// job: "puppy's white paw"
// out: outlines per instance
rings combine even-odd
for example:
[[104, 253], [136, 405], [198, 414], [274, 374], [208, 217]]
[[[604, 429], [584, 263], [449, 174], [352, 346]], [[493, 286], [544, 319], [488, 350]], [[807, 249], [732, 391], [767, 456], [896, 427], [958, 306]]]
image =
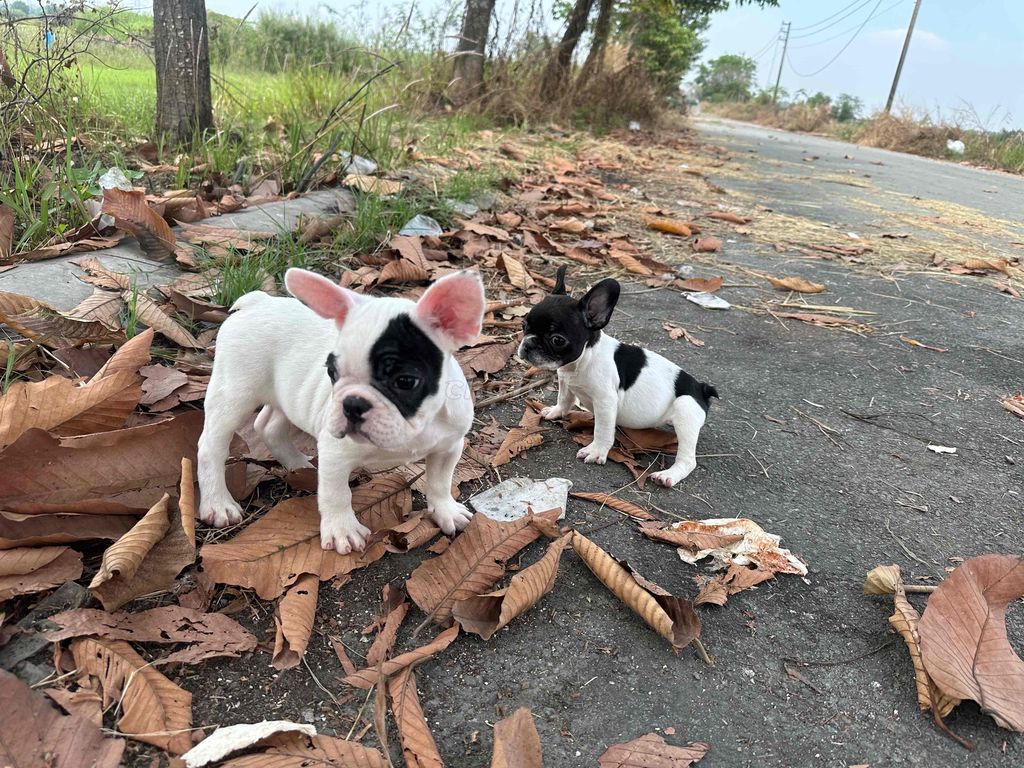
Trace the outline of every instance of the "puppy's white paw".
[[674, 465], [668, 469], [654, 473], [650, 475], [651, 480], [664, 487], [671, 488], [691, 474], [696, 465], [695, 463], [692, 465]]
[[472, 519], [473, 513], [464, 505], [453, 500], [449, 503], [428, 508], [428, 512], [436, 523], [446, 535], [450, 536], [464, 529]]
[[352, 552], [362, 552], [365, 548], [368, 540], [372, 533], [370, 529], [358, 522], [353, 514], [349, 520], [343, 517], [321, 517], [320, 527], [321, 543], [322, 549], [329, 551], [333, 550], [341, 554], [348, 554]]
[[562, 418], [564, 415], [563, 411], [556, 405], [554, 406], [546, 407], [541, 410], [541, 418], [547, 420], [556, 420]]
[[579, 450], [576, 457], [588, 464], [597, 464], [601, 465], [605, 464], [607, 459], [608, 449], [603, 449], [596, 447], [593, 443]]
[[217, 528], [221, 528], [240, 523], [243, 517], [240, 505], [228, 496], [223, 499], [202, 499], [198, 513], [199, 518], [206, 524]]

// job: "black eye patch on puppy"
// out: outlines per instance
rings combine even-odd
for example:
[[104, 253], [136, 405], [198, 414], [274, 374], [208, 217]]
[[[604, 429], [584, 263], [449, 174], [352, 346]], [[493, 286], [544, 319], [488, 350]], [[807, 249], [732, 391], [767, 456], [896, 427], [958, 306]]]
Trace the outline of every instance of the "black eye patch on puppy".
[[417, 412], [424, 400], [437, 393], [443, 362], [443, 354], [433, 341], [406, 315], [400, 315], [391, 320], [385, 330], [371, 348], [369, 358], [373, 386], [392, 402], [403, 416], [408, 418]]

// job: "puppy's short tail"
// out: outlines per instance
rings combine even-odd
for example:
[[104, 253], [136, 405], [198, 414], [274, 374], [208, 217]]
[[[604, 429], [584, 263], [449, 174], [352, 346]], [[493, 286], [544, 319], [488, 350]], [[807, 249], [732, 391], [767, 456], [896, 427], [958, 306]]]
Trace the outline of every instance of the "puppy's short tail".
[[705, 401], [710, 402], [711, 397], [720, 398], [717, 389], [712, 385], [703, 382], [700, 386]]
[[234, 312], [245, 309], [271, 297], [263, 291], [253, 291], [243, 295], [232, 304], [229, 311]]

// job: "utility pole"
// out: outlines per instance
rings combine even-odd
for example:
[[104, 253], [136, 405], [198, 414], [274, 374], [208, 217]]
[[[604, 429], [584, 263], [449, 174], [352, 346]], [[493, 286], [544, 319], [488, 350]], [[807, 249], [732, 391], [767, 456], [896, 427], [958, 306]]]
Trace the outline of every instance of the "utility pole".
[[772, 104], [776, 105], [783, 67], [788, 46], [788, 42], [790, 34], [791, 22], [786, 22], [784, 25], [784, 42], [782, 54], [779, 64], [779, 68], [773, 94]]
[[886, 114], [890, 113], [897, 89], [899, 81], [911, 40], [912, 35], [922, 0], [916, 0], [912, 15], [893, 81], [888, 97], [885, 109]]

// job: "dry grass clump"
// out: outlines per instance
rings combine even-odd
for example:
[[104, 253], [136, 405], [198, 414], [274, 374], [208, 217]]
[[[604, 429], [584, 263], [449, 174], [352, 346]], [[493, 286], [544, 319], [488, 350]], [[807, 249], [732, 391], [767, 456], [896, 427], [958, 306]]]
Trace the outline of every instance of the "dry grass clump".
[[864, 145], [931, 157], [944, 157], [947, 153], [946, 140], [962, 139], [963, 131], [954, 126], [936, 124], [927, 118], [905, 113], [895, 115], [879, 112], [863, 123], [855, 138], [857, 142]]

